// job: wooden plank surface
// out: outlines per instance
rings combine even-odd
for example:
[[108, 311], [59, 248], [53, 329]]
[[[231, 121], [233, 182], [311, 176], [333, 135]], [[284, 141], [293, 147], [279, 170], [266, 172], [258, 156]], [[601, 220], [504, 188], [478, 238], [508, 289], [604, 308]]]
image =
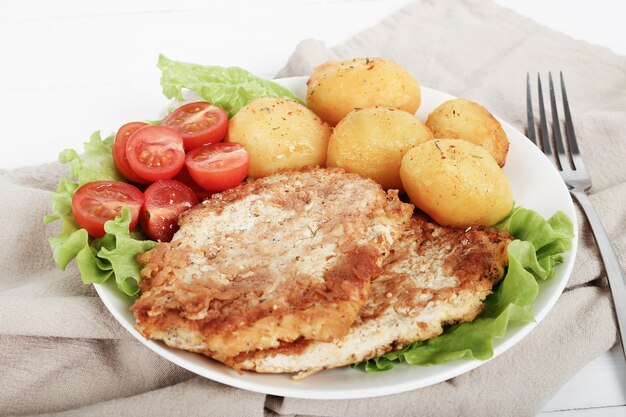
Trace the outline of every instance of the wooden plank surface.
[[[577, 411], [573, 415], [579, 416], [583, 409], [589, 409], [589, 416], [595, 416], [599, 409], [605, 407], [615, 410], [621, 410], [622, 416], [626, 416], [626, 364], [624, 360], [620, 345], [616, 345], [610, 351], [588, 364], [572, 379], [565, 384], [557, 394], [544, 408], [544, 414], [552, 415], [552, 412], [567, 410]], [[557, 414], [560, 416], [565, 414]]]

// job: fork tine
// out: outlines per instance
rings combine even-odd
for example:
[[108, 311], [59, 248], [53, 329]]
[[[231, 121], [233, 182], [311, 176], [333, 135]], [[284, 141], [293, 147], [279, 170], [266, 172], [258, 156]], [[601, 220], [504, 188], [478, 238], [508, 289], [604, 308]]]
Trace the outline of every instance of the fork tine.
[[530, 140], [538, 147], [536, 136], [536, 131], [533, 110], [531, 88], [529, 74], [527, 72], [527, 135]]
[[540, 114], [540, 133], [543, 153], [548, 157], [552, 157], [552, 153], [551, 146], [548, 133], [547, 123], [544, 104], [543, 99], [543, 94], [541, 80], [539, 73], [537, 77], [538, 81], [538, 98]]
[[565, 169], [567, 166], [567, 156], [565, 152], [560, 126], [559, 116], [558, 114], [555, 94], [553, 80], [551, 73], [549, 71], [549, 89], [551, 105], [552, 123], [556, 148], [556, 154], [555, 154], [557, 163], [560, 169]]
[[576, 139], [573, 124], [572, 117], [570, 111], [567, 95], [565, 87], [563, 74], [564, 73], [560, 72], [561, 89], [563, 101], [565, 121], [566, 136], [570, 150], [573, 155], [579, 155], [579, 150]]

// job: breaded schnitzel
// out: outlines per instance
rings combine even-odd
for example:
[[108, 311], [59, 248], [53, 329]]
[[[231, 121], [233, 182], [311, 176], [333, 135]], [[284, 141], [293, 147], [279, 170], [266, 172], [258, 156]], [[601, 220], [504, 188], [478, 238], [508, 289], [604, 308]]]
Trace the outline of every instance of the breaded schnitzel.
[[179, 220], [180, 228], [170, 243], [160, 243], [153, 249], [137, 257], [144, 266], [140, 284], [141, 296], [132, 307], [136, 320], [136, 327], [145, 337], [163, 341], [169, 346], [202, 353], [223, 361], [240, 353], [276, 347], [299, 339], [322, 341], [336, 340], [346, 335], [369, 296], [371, 279], [378, 275], [393, 244], [402, 234], [412, 214], [413, 206], [399, 201], [396, 191], [385, 192], [374, 181], [336, 169], [309, 169], [302, 172], [286, 172], [246, 183], [219, 194], [183, 214]]
[[224, 360], [226, 364], [235, 368], [268, 373], [291, 373], [300, 372], [300, 378], [323, 369], [343, 366], [379, 356], [391, 350], [399, 349], [413, 342], [432, 338], [442, 333], [444, 324], [472, 321], [481, 312], [484, 298], [491, 293], [493, 285], [501, 279], [508, 260], [506, 248], [512, 237], [506, 232], [499, 232], [492, 228], [479, 228], [460, 229], [439, 226], [422, 215], [415, 215], [402, 237], [394, 246], [382, 273], [372, 281], [372, 288], [370, 297], [346, 336], [330, 341], [314, 341], [301, 339], [274, 349], [243, 353], [234, 358]]

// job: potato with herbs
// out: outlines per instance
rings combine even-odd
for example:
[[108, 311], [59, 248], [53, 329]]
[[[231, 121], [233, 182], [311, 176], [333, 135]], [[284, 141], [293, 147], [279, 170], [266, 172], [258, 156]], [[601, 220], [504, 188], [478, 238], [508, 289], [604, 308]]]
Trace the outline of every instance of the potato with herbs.
[[298, 103], [287, 99], [277, 98], [260, 98], [243, 107], [230, 121], [226, 141], [239, 143], [250, 153], [250, 161], [248, 176], [252, 178], [260, 178], [282, 170], [291, 169], [298, 169], [308, 166], [321, 166], [325, 165], [328, 140], [332, 129], [309, 109]]
[[405, 189], [413, 204], [426, 213], [442, 226], [465, 227], [475, 225], [493, 225], [506, 216], [513, 209], [513, 198], [509, 182], [501, 169], [486, 149], [465, 140], [451, 139], [435, 139], [416, 146], [406, 153], [401, 163], [400, 176]]
[[334, 129], [329, 140], [327, 166], [341, 167], [347, 171], [359, 174], [373, 179], [387, 189], [403, 189], [399, 174], [401, 159], [410, 148], [433, 138], [432, 132], [418, 119], [411, 114], [402, 110], [383, 108], [368, 108], [351, 111]]
[[509, 140], [501, 125], [487, 109], [476, 103], [466, 99], [459, 98], [447, 101], [435, 109], [427, 118], [426, 124], [433, 132], [436, 138], [459, 139], [464, 139], [487, 149], [496, 161], [500, 167], [504, 166], [509, 146]]
[[404, 68], [392, 61], [380, 58], [356, 58], [351, 60], [341, 61], [329, 61], [315, 68], [312, 73], [307, 83], [307, 105], [324, 121], [334, 126], [349, 113], [355, 109], [373, 107], [385, 107], [401, 109], [413, 114], [417, 111], [421, 100], [421, 91], [418, 82]]

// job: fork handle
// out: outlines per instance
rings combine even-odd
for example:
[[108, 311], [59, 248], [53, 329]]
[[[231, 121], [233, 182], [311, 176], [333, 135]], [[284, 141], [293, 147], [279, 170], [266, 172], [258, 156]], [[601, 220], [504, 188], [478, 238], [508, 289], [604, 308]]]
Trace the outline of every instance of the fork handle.
[[577, 200], [584, 212], [590, 224], [592, 232], [598, 246], [601, 257], [603, 261], [613, 299], [622, 348], [625, 358], [626, 356], [626, 276], [612, 245], [596, 211], [593, 207], [590, 200], [585, 192], [575, 189], [571, 189], [570, 192]]

